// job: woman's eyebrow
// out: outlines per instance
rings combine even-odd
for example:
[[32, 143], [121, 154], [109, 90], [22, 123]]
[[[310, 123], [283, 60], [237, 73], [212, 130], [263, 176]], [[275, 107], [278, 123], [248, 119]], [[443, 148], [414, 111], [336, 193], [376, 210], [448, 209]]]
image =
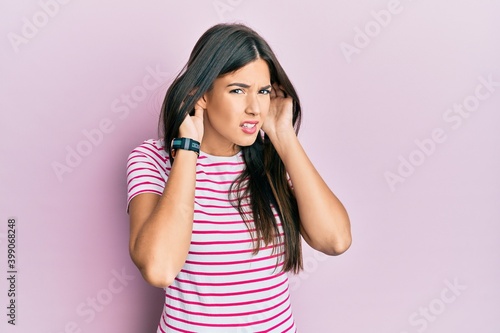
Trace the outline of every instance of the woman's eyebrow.
[[[227, 85], [227, 87], [234, 86], [235, 86], [243, 88], [249, 88], [250, 86], [250, 85], [243, 83], [235, 82]], [[260, 90], [265, 89], [269, 89], [273, 87], [270, 85], [268, 85], [261, 88], [260, 89]]]
[[236, 83], [231, 83], [226, 86], [228, 87], [233, 86], [237, 86], [243, 88], [247, 88], [251, 87], [247, 84], [235, 82]]

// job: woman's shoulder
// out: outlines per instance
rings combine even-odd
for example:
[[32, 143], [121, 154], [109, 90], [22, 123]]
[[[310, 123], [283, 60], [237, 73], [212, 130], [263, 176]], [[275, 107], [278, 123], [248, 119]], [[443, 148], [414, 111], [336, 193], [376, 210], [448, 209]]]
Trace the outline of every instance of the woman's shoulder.
[[136, 151], [147, 152], [161, 152], [166, 154], [165, 149], [164, 140], [162, 139], [148, 139], [144, 141], [133, 150], [132, 152]]
[[164, 140], [162, 139], [146, 139], [148, 140], [144, 140], [139, 146], [136, 147], [138, 148], [153, 147], [160, 150], [164, 149], [165, 145], [164, 144]]
[[149, 139], [144, 141], [139, 145], [133, 149], [129, 156], [129, 160], [132, 158], [140, 156], [152, 159], [162, 164], [166, 164], [169, 159], [169, 157], [165, 150], [164, 139]]

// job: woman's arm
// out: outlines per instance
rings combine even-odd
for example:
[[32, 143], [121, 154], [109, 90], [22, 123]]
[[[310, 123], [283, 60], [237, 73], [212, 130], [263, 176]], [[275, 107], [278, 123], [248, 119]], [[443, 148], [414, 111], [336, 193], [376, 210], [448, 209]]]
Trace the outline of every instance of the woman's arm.
[[309, 159], [298, 140], [297, 136], [292, 132], [286, 137], [281, 137], [272, 142], [279, 154], [291, 179], [298, 205], [301, 222], [301, 234], [308, 244], [315, 249], [329, 255], [338, 255], [346, 251], [351, 246], [351, 234], [349, 217], [343, 205], [329, 188], [317, 171]]
[[308, 244], [315, 249], [329, 255], [338, 255], [346, 251], [351, 245], [351, 234], [349, 217], [343, 205], [328, 187], [307, 156], [296, 135], [292, 123], [292, 114], [293, 102], [290, 97], [284, 97], [279, 87], [273, 87], [271, 107], [263, 128], [280, 156], [291, 179], [298, 205], [301, 222], [301, 234]]
[[[195, 152], [184, 150], [178, 150], [162, 195], [147, 193], [139, 194], [131, 200], [129, 208], [130, 220], [130, 239], [129, 248], [131, 257], [146, 281], [152, 285], [163, 288], [171, 284], [181, 269], [187, 257], [191, 239], [194, 211], [194, 198], [196, 182], [196, 166], [197, 156]], [[203, 109], [195, 110], [195, 115], [186, 119], [181, 126], [179, 135], [201, 141], [203, 134]]]

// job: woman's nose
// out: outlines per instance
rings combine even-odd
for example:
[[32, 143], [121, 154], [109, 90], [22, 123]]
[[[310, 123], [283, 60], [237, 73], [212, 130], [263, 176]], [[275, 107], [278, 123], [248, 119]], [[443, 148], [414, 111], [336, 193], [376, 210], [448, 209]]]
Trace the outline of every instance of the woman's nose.
[[260, 107], [257, 96], [249, 96], [248, 99], [248, 103], [246, 108], [245, 111], [248, 114], [256, 115], [261, 113]]

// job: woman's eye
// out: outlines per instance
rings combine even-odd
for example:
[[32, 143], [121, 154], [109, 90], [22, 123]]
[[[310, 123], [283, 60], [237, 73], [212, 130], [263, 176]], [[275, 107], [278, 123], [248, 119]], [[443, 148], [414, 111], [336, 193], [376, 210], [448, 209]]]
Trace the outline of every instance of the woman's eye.
[[243, 90], [241, 89], [234, 89], [230, 91], [230, 93], [234, 93], [239, 94], [243, 93]]
[[270, 94], [271, 91], [268, 89], [264, 89], [260, 91], [260, 93], [266, 95]]

